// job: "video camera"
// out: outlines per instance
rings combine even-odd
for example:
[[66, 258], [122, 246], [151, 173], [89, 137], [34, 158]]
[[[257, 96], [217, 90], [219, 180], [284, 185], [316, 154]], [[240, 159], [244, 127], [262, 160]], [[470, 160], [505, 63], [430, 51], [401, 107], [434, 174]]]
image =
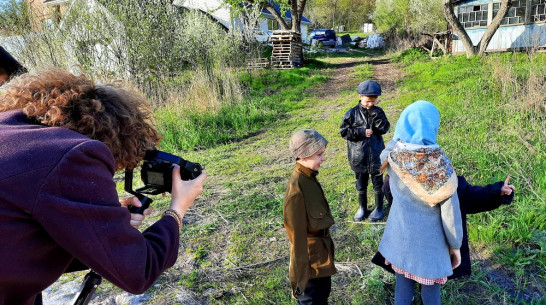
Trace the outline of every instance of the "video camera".
[[[180, 165], [180, 174], [182, 180], [192, 180], [199, 176], [202, 172], [202, 166], [198, 163], [194, 163], [177, 156], [155, 149], [146, 151], [143, 163], [141, 167], [141, 176], [144, 186], [135, 190], [132, 189], [133, 177], [133, 169], [125, 171], [124, 187], [125, 191], [137, 197], [143, 205], [141, 207], [129, 206], [129, 212], [142, 214], [149, 206], [153, 200], [143, 194], [155, 195], [172, 191], [172, 171], [175, 164]], [[85, 305], [89, 303], [92, 295], [102, 280], [101, 276], [91, 271], [85, 276], [79, 292], [77, 293], [72, 301], [72, 305]]]

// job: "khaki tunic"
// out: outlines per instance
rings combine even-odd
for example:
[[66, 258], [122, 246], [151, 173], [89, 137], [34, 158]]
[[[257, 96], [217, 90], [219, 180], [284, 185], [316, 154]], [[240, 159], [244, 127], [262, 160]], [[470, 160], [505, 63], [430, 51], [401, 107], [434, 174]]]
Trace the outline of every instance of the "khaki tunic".
[[336, 273], [336, 269], [334, 265], [334, 246], [328, 230], [335, 223], [322, 189], [316, 178], [317, 172], [311, 170], [296, 162], [296, 166], [291, 176], [285, 196], [283, 213], [284, 217], [284, 223], [290, 243], [290, 262], [289, 275], [293, 296], [297, 299], [304, 291], [309, 279], [330, 276]]

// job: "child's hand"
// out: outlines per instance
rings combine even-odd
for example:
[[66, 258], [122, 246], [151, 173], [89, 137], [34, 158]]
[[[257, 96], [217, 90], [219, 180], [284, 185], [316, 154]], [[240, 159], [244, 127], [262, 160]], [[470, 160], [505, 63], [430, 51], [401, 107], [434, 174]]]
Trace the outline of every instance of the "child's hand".
[[508, 175], [504, 183], [504, 184], [501, 189], [501, 195], [511, 195], [512, 192], [516, 190], [514, 186], [509, 184], [509, 182], [510, 176]]
[[372, 129], [366, 129], [366, 137], [370, 137], [373, 133]]
[[450, 251], [449, 251], [452, 267], [452, 269], [454, 269], [458, 267], [461, 263], [461, 257], [460, 250], [458, 249], [450, 249]]

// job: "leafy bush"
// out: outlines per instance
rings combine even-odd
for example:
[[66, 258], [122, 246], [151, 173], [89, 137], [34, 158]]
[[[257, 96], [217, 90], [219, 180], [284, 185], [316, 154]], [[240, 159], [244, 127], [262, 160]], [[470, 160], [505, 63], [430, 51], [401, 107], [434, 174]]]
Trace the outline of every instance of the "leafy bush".
[[377, 0], [375, 4], [375, 9], [373, 13], [372, 19], [378, 29], [381, 33], [414, 34], [419, 34], [425, 32], [433, 32], [445, 28], [445, 20], [442, 8], [442, 0]]

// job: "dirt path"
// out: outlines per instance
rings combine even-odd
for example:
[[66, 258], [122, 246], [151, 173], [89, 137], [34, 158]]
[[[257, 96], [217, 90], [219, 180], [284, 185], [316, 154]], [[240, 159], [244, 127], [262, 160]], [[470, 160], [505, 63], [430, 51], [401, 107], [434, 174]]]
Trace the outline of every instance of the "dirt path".
[[329, 79], [323, 84], [321, 84], [317, 90], [313, 92], [313, 95], [323, 100], [334, 99], [338, 97], [343, 90], [355, 88], [358, 84], [359, 80], [354, 75], [354, 70], [356, 66], [367, 63], [367, 61], [361, 58], [348, 58], [340, 63], [332, 64], [330, 67], [335, 70]]
[[388, 59], [379, 59], [370, 61], [368, 62], [374, 66], [374, 74], [372, 78], [376, 81], [381, 84], [383, 92], [388, 93], [395, 93], [397, 89], [396, 82], [405, 76], [403, 72], [398, 66], [394, 64]]
[[326, 82], [316, 91], [315, 96], [322, 99], [334, 99], [338, 97], [342, 91], [349, 89], [356, 89], [357, 85], [365, 79], [358, 79], [355, 75], [354, 70], [356, 66], [364, 64], [371, 64], [374, 68], [372, 79], [380, 83], [384, 93], [395, 93], [396, 89], [396, 82], [405, 75], [398, 65], [394, 64], [388, 58], [374, 60], [370, 60], [359, 58], [347, 58], [346, 61], [332, 65], [335, 71], [329, 80]]

